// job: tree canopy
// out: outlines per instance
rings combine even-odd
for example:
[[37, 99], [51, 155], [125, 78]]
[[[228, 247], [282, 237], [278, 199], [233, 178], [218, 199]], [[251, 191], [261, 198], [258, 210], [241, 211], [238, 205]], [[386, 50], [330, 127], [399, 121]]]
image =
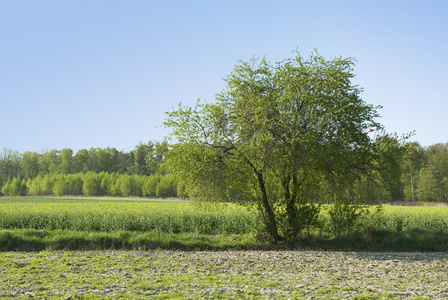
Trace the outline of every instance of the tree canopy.
[[249, 201], [257, 206], [264, 220], [270, 236], [277, 241], [284, 237], [294, 240], [316, 216], [314, 201], [319, 193], [330, 199], [350, 198], [349, 194], [355, 182], [375, 168], [375, 145], [372, 133], [383, 128], [376, 120], [378, 107], [365, 103], [360, 96], [362, 89], [352, 83], [354, 60], [349, 58], [326, 59], [314, 51], [307, 60], [295, 50], [295, 56], [276, 63], [271, 63], [265, 58], [255, 58], [246, 62], [240, 61], [225, 79], [226, 89], [217, 95], [214, 103], [198, 102], [194, 108], [182, 106], [168, 113], [164, 125], [171, 130], [171, 135], [176, 141], [168, 155], [166, 165], [178, 178], [179, 184], [183, 185], [187, 194], [192, 198], [212, 200], [222, 200], [231, 199]]

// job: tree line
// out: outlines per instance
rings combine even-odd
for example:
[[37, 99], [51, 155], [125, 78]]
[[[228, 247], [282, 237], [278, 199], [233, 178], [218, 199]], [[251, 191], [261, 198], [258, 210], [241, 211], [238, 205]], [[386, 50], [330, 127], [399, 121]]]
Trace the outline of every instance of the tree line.
[[66, 148], [59, 150], [51, 150], [40, 153], [27, 151], [22, 153], [8, 149], [3, 149], [0, 154], [0, 192], [4, 195], [77, 195], [100, 196], [106, 195], [115, 196], [133, 196], [170, 197], [179, 195], [174, 182], [174, 176], [167, 174], [159, 169], [168, 150], [168, 146], [166, 142], [151, 141], [147, 143], [140, 142], [131, 152], [119, 151], [115, 148], [99, 148], [81, 149], [74, 154], [72, 149]]
[[125, 174], [150, 175], [156, 173], [159, 166], [163, 161], [165, 153], [168, 149], [168, 144], [164, 142], [151, 141], [145, 144], [141, 142], [136, 146], [134, 150], [129, 152], [119, 151], [115, 148], [100, 148], [80, 149], [74, 154], [72, 149], [66, 148], [59, 150], [53, 150], [43, 151], [42, 153], [27, 151], [20, 153], [11, 149], [3, 149], [0, 153], [0, 184], [4, 184], [6, 180], [14, 178], [23, 179], [35, 178], [39, 175], [43, 176], [47, 174], [71, 174], [92, 172], [99, 173], [103, 172]]
[[[78, 150], [74, 155], [72, 149], [52, 150], [41, 153], [28, 151], [21, 153], [8, 149], [3, 149], [0, 156], [0, 192], [4, 195], [44, 195], [133, 196], [164, 197], [186, 197], [185, 193], [177, 181], [175, 174], [168, 174], [159, 170], [169, 150], [169, 145], [165, 142], [151, 141], [147, 143], [139, 143], [134, 150], [129, 152], [119, 151], [114, 148], [95, 148]], [[368, 202], [399, 201], [448, 202], [448, 143], [439, 143], [424, 147], [417, 142], [407, 142], [403, 146], [391, 140], [392, 144], [387, 145], [384, 140], [382, 147], [388, 147], [396, 150], [388, 152], [394, 154], [381, 159], [395, 161], [398, 166], [393, 174], [389, 174], [387, 178], [383, 178], [388, 188], [381, 187], [366, 179], [358, 182], [358, 190], [363, 190]], [[387, 164], [379, 161], [378, 164]]]
[[157, 197], [174, 197], [180, 194], [178, 191], [174, 176], [170, 174], [133, 175], [103, 172], [98, 173], [92, 172], [87, 173], [65, 174], [47, 174], [43, 176], [39, 175], [35, 178], [21, 179], [16, 178], [8, 179], [2, 188], [2, 194], [10, 196], [20, 196], [29, 195], [34, 196], [49, 195], [60, 196], [65, 195], [106, 196], [134, 196]]
[[416, 142], [406, 143], [402, 160], [402, 171], [401, 182], [403, 190], [403, 200], [408, 201], [443, 202], [448, 202], [448, 143], [439, 143], [424, 147]]

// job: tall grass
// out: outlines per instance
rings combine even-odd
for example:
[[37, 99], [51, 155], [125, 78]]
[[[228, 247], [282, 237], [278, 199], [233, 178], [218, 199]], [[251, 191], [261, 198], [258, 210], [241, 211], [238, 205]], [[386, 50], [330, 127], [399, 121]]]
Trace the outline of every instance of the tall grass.
[[3, 198], [0, 204], [0, 229], [30, 229], [53, 230], [65, 230], [106, 232], [119, 231], [156, 231], [166, 233], [237, 234], [250, 233], [257, 221], [256, 215], [236, 205], [230, 204], [209, 205], [205, 207], [199, 207], [191, 202], [173, 202], [155, 201], [104, 199], [100, 198], [95, 200], [80, 198], [71, 199], [49, 198], [20, 198]]
[[[13, 198], [2, 197], [0, 201], [0, 250], [17, 249], [82, 249], [93, 248], [118, 249], [155, 248], [160, 247], [166, 249], [221, 249], [225, 246], [231, 248], [238, 239], [245, 241], [239, 243], [238, 249], [253, 248], [256, 243], [263, 249], [266, 245], [265, 241], [256, 241], [254, 237], [259, 236], [260, 221], [256, 213], [238, 205], [230, 203], [200, 206], [188, 201], [154, 200], [131, 198]], [[329, 214], [330, 206], [324, 206], [320, 214], [319, 220], [310, 231], [311, 235], [306, 237], [301, 246], [320, 248], [360, 250], [402, 250], [448, 251], [448, 207], [402, 207], [384, 206], [382, 214], [374, 213], [377, 207], [370, 207], [371, 213], [363, 215], [357, 221], [355, 230], [347, 235], [339, 236], [334, 234], [334, 225]], [[218, 241], [211, 237], [219, 238], [223, 235], [223, 240]]]
[[378, 230], [397, 231], [405, 231], [418, 229], [427, 231], [448, 233], [448, 207], [438, 207], [416, 206], [411, 207], [407, 206], [404, 207], [400, 206], [386, 206], [384, 212], [378, 221], [377, 228]]
[[[19, 197], [15, 198], [3, 197], [0, 201], [0, 229], [31, 229], [54, 230], [97, 231], [109, 232], [114, 231], [155, 231], [170, 233], [238, 234], [252, 233], [255, 226], [259, 225], [256, 213], [238, 205], [229, 203], [200, 206], [190, 201], [156, 200], [133, 198], [27, 198]], [[416, 207], [384, 206], [382, 214], [369, 214], [359, 220], [361, 229], [370, 225], [370, 230], [389, 231], [404, 231], [416, 229], [435, 232], [448, 232], [448, 207]], [[327, 207], [321, 211], [321, 221], [319, 230], [323, 232], [331, 232], [331, 222]]]

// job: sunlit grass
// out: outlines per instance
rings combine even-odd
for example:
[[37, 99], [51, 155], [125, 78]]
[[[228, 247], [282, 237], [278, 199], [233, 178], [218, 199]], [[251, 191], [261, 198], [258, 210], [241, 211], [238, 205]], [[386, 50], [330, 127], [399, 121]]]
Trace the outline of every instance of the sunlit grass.
[[[130, 249], [159, 247], [165, 249], [221, 249], [227, 247], [248, 248], [265, 247], [269, 240], [263, 232], [257, 213], [235, 203], [207, 204], [197, 205], [197, 203], [179, 200], [155, 200], [139, 198], [19, 198], [2, 197], [0, 201], [0, 250], [23, 249], [45, 249], [49, 247], [57, 249]], [[371, 213], [364, 216], [357, 221], [356, 230], [341, 236], [335, 235], [328, 211], [331, 205], [324, 205], [317, 225], [309, 230], [304, 231], [302, 246], [333, 249], [394, 250], [448, 251], [448, 207], [416, 207], [384, 206], [381, 214], [375, 214], [376, 206], [371, 206]], [[243, 242], [233, 244], [240, 236]]]
[[190, 232], [212, 234], [222, 233], [224, 234], [249, 233], [257, 220], [256, 215], [235, 204], [223, 204], [202, 206], [198, 207], [195, 203], [184, 201], [164, 201], [137, 199], [120, 199], [114, 198], [110, 199], [100, 198], [95, 199], [83, 198], [68, 198], [64, 199], [56, 198], [3, 198], [0, 204], [0, 229], [31, 229], [54, 230], [103, 231], [157, 231], [167, 233], [183, 233]]
[[448, 233], [448, 207], [410, 206], [386, 206], [380, 222], [377, 224], [378, 228], [383, 230], [402, 231], [417, 229], [431, 231]]
[[[156, 231], [168, 233], [174, 233], [187, 232], [213, 234], [223, 233], [244, 234], [252, 232], [257, 220], [256, 213], [236, 204], [230, 203], [223, 203], [215, 205], [199, 205], [189, 201], [134, 198], [86, 198], [82, 197], [74, 198], [16, 198], [2, 197], [0, 201], [0, 229], [31, 229], [54, 230], [105, 231]], [[376, 230], [401, 231], [416, 229], [441, 232], [448, 232], [448, 207], [409, 206], [384, 206], [382, 215], [378, 216], [374, 225]], [[329, 205], [322, 212], [322, 219], [328, 223], [328, 213]], [[330, 229], [322, 227], [324, 231]]]

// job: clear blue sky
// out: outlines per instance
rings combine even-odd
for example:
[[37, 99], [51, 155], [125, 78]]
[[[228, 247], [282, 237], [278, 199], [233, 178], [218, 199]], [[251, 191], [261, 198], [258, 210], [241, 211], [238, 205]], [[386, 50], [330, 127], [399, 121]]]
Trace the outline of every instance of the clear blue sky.
[[130, 152], [140, 141], [162, 140], [166, 132], [161, 126], [166, 113], [179, 104], [194, 105], [198, 98], [214, 101], [214, 95], [225, 87], [222, 79], [231, 71], [239, 59], [247, 60], [253, 57], [266, 55], [269, 60], [276, 61], [293, 56], [292, 51], [298, 47], [301, 54], [307, 57], [315, 47], [326, 58], [339, 56], [356, 58], [355, 83], [364, 88], [363, 98], [367, 103], [383, 106], [381, 120], [387, 131], [401, 134], [417, 130], [414, 139], [424, 145], [448, 141], [448, 1], [360, 1], [283, 1], [183, 1], [115, 0], [27, 1], [15, 0], [2, 2], [0, 15], [0, 148], [10, 148], [19, 152], [71, 148], [75, 151], [95, 147], [112, 147]]

